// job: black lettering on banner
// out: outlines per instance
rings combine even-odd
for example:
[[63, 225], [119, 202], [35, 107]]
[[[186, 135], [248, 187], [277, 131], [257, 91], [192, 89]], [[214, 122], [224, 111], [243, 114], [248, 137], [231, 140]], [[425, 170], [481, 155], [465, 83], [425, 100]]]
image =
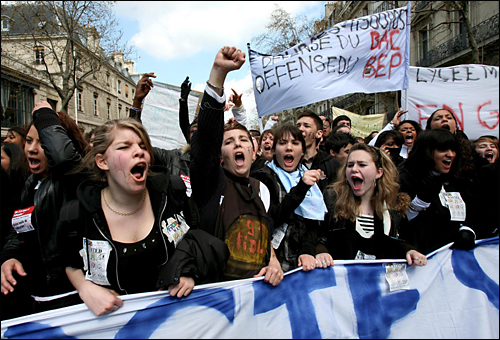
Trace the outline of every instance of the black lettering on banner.
[[325, 64], [321, 61], [316, 60], [319, 58], [321, 59], [324, 57], [320, 55], [316, 55], [313, 59], [315, 62], [321, 64], [322, 68], [323, 67], [322, 69], [317, 69], [321, 66], [317, 66], [315, 69], [318, 73], [323, 72], [326, 68]]
[[[290, 64], [296, 63], [296, 61], [291, 61], [286, 63], [287, 69], [289, 76], [290, 80], [292, 80], [296, 78], [300, 77], [300, 75], [298, 75], [294, 77], [292, 77], [292, 73], [293, 71], [297, 71], [298, 69], [299, 68], [291, 69], [290, 68]], [[301, 59], [300, 56], [299, 59]]]
[[354, 46], [350, 33], [347, 37], [343, 35], [337, 35], [339, 42], [341, 48], [344, 49], [348, 46], [350, 42], [351, 47], [354, 48], [358, 47], [360, 42], [359, 36], [360, 35], [356, 34], [357, 42]]
[[365, 21], [366, 23], [366, 27], [358, 27], [362, 30], [365, 30], [369, 28], [369, 20], [365, 18], [362, 18], [357, 21]]
[[304, 72], [303, 66], [304, 66], [312, 73], [313, 73], [312, 64], [312, 58], [313, 57], [309, 56], [309, 66], [300, 56], [299, 59], [299, 64], [301, 69], [301, 73], [305, 73]]
[[406, 26], [406, 21], [405, 21], [407, 17], [407, 11], [408, 10], [404, 9], [399, 13], [398, 18], [402, 25], [401, 30], [404, 30]]
[[[389, 25], [389, 21], [388, 21], [385, 13], [383, 12], [382, 11], [379, 15], [379, 21], [381, 28], [385, 30]], [[382, 15], [385, 21], [385, 27], [382, 23]]]
[[275, 75], [271, 75], [270, 77], [267, 76], [267, 72], [268, 73], [273, 71], [273, 69], [269, 69], [271, 70], [264, 71], [264, 76], [265, 82], [268, 88], [268, 90], [273, 86], [277, 84], [275, 83], [273, 83], [270, 87], [268, 81], [269, 78], [274, 76]]
[[419, 77], [420, 73], [420, 68], [417, 69], [416, 77], [416, 81], [417, 83], [420, 82], [428, 82], [424, 79], [420, 79]]
[[[371, 27], [376, 30], [379, 28], [378, 17], [377, 15], [370, 15], [370, 27]], [[374, 27], [373, 23], [374, 21], [376, 25]]]
[[436, 69], [432, 70], [431, 68], [431, 72], [433, 72], [433, 76], [431, 82], [433, 82], [437, 73], [437, 70]]
[[470, 72], [470, 67], [468, 66], [466, 66], [467, 74], [467, 79], [465, 80], [470, 81], [476, 81], [481, 79], [477, 78], [470, 78], [471, 74], [472, 76], [473, 74], [474, 73]]
[[446, 82], [450, 79], [448, 78], [443, 77], [441, 73], [442, 71], [442, 69], [439, 69], [438, 74], [439, 78], [443, 80], [443, 82]]
[[332, 29], [330, 29], [329, 33], [334, 35], [339, 33], [340, 32], [340, 28], [336, 26], [333, 26]]
[[[327, 71], [327, 73], [334, 73], [335, 71], [334, 67], [335, 66], [330, 66], [330, 62], [331, 60], [335, 60], [338, 58], [336, 57], [328, 56]], [[332, 67], [333, 70], [331, 71], [330, 72], [330, 67]]]
[[460, 72], [460, 70], [457, 70], [456, 66], [451, 68], [452, 72], [452, 80], [453, 82], [458, 81], [464, 80], [461, 78], [456, 78], [455, 76], [459, 74]]
[[498, 73], [496, 68], [494, 67], [482, 66], [485, 72], [485, 79], [489, 78], [488, 77], [488, 71], [489, 73], [489, 74], [494, 76], [495, 80], [498, 76]]
[[320, 39], [320, 50], [323, 50], [327, 48], [331, 48], [329, 38], [331, 37], [327, 36]]
[[278, 74], [278, 68], [283, 67], [287, 67], [284, 65], [279, 65], [275, 67], [276, 71], [276, 75], [278, 83], [279, 88], [281, 86], [279, 78], [284, 76], [288, 73]]
[[257, 91], [259, 94], [263, 92], [264, 88], [264, 82], [265, 82], [263, 77], [259, 75], [255, 77], [255, 87]]

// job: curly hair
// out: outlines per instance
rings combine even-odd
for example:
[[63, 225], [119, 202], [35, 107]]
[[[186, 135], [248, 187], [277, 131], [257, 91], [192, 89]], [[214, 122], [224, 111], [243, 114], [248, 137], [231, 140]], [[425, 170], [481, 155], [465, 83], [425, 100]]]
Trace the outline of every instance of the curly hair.
[[346, 176], [346, 171], [350, 156], [353, 152], [358, 150], [367, 152], [371, 157], [377, 169], [381, 168], [383, 172], [382, 176], [377, 180], [374, 193], [371, 199], [371, 204], [378, 218], [383, 219], [383, 214], [386, 209], [394, 209], [398, 203], [398, 194], [399, 190], [398, 177], [398, 170], [388, 155], [376, 148], [363, 143], [356, 143], [350, 150], [347, 162], [338, 171], [338, 176], [336, 181], [328, 187], [332, 187], [336, 195], [335, 210], [334, 218], [350, 219], [353, 222], [360, 213], [360, 209], [361, 199], [354, 194]]

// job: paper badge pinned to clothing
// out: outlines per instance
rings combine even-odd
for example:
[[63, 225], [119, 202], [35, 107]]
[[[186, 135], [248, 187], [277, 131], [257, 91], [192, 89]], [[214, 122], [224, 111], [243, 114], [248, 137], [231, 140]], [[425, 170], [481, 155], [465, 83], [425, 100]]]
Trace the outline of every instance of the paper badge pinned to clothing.
[[177, 220], [171, 217], [167, 219], [167, 221], [163, 220], [161, 224], [162, 231], [168, 238], [169, 242], [173, 242], [175, 247], [176, 247], [183, 238], [190, 228], [182, 217], [176, 214]]
[[13, 215], [12, 220], [12, 226], [15, 230], [17, 234], [29, 232], [34, 230], [34, 228], [31, 222], [31, 216], [34, 209], [34, 206], [32, 206], [27, 208], [23, 209], [16, 210]]
[[441, 192], [439, 195], [441, 202], [443, 206], [448, 208], [450, 212], [451, 217], [451, 221], [465, 221], [466, 215], [466, 206], [459, 192]]

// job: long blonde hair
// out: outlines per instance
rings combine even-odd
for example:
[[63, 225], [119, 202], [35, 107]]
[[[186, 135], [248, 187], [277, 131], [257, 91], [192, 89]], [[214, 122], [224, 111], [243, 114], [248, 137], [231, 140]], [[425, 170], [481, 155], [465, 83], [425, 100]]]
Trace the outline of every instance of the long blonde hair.
[[[357, 143], [351, 148], [349, 153], [359, 150], [365, 151], [369, 153], [377, 168], [383, 168], [383, 175], [376, 181], [376, 185], [374, 193], [371, 199], [371, 204], [375, 212], [379, 219], [383, 219], [384, 210], [393, 208], [397, 205], [399, 188], [398, 179], [398, 171], [391, 159], [387, 156], [385, 152], [380, 152], [378, 149], [363, 143]], [[336, 195], [334, 218], [348, 219], [354, 222], [360, 211], [361, 199], [354, 195], [353, 191], [347, 180], [346, 174], [347, 162], [338, 170], [337, 181], [328, 187], [333, 189]]]

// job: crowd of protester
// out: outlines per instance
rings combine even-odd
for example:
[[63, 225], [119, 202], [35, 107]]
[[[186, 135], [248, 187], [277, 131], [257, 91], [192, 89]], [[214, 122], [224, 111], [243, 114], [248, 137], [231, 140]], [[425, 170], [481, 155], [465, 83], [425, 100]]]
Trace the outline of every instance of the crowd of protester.
[[[226, 93], [224, 82], [228, 73], [240, 69], [245, 62], [245, 53], [234, 47], [224, 46], [215, 57], [197, 117], [189, 123], [187, 100], [192, 86], [188, 76], [182, 85], [179, 103], [179, 125], [188, 144], [181, 148], [169, 150], [153, 147], [148, 133], [141, 123], [142, 105], [153, 86], [154, 73], [146, 73], [138, 83], [129, 118], [109, 121], [84, 135], [68, 114], [54, 111], [45, 100], [34, 106], [30, 127], [11, 127], [2, 146], [2, 188], [1, 315], [3, 320], [84, 302], [95, 315], [109, 314], [124, 305], [121, 295], [165, 289], [178, 298], [189, 295], [195, 285], [257, 277], [276, 287], [284, 278], [284, 273], [299, 267], [306, 271], [334, 266], [336, 260], [400, 258], [415, 266], [425, 266], [428, 254], [450, 243], [458, 249], [473, 250], [476, 240], [498, 236], [499, 176], [499, 145], [496, 136], [483, 136], [474, 141], [469, 140], [450, 111], [438, 108], [430, 117], [424, 130], [416, 121], [400, 119], [406, 111], [398, 111], [387, 126], [366, 136], [352, 136], [350, 117], [321, 117], [309, 109], [300, 111], [296, 123], [281, 124], [277, 116], [271, 117], [262, 132], [247, 128], [246, 112], [239, 92]], [[231, 109], [235, 118], [224, 122], [224, 112]]]

